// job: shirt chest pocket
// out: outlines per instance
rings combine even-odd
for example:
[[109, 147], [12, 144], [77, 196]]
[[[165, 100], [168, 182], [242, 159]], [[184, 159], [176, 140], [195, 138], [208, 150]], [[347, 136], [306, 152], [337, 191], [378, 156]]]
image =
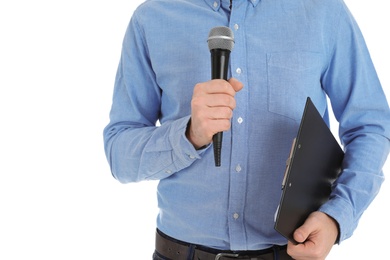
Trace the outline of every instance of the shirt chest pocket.
[[269, 112], [284, 116], [299, 121], [301, 118], [307, 97], [311, 97], [315, 101], [317, 108], [320, 112], [324, 112], [326, 108], [326, 104], [325, 93], [321, 86], [321, 54], [313, 52], [281, 52], [277, 53], [267, 53], [267, 60], [268, 108]]

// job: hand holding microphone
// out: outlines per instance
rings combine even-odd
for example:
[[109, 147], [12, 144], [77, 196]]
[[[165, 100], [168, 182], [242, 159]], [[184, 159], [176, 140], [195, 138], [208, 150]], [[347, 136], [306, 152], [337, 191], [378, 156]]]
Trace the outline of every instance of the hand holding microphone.
[[211, 60], [212, 66], [211, 73], [212, 80], [207, 82], [197, 84], [194, 89], [191, 105], [192, 112], [190, 125], [187, 131], [187, 137], [197, 149], [213, 141], [215, 162], [216, 167], [221, 165], [222, 132], [230, 129], [231, 125], [230, 119], [232, 118], [234, 109], [236, 105], [234, 97], [236, 93], [243, 88], [243, 84], [233, 78], [227, 81], [227, 72], [230, 52], [233, 46], [233, 35], [229, 27], [215, 27], [210, 31], [208, 43], [211, 54]]

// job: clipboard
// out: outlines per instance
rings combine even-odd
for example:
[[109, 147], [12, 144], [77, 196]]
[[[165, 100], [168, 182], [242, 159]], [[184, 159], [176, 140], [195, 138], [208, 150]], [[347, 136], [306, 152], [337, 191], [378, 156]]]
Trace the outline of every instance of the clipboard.
[[307, 217], [329, 199], [333, 183], [337, 178], [341, 171], [341, 166], [344, 156], [344, 152], [326, 124], [310, 98], [308, 96], [297, 136], [293, 141], [290, 154], [286, 162], [286, 168], [282, 185], [282, 196], [275, 217], [275, 230], [292, 242], [297, 244], [293, 237], [294, 231], [303, 224]]

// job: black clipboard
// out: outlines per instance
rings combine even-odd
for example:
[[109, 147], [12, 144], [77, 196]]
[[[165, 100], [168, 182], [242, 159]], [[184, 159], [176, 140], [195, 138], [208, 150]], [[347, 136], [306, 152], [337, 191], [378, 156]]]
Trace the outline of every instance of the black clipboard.
[[293, 141], [291, 151], [286, 163], [286, 168], [282, 186], [282, 196], [275, 217], [275, 230], [292, 242], [297, 243], [293, 237], [294, 231], [303, 224], [307, 217], [329, 199], [333, 183], [337, 178], [341, 171], [341, 166], [344, 154], [342, 149], [313, 103], [308, 96], [306, 103], [299, 130], [297, 136]]

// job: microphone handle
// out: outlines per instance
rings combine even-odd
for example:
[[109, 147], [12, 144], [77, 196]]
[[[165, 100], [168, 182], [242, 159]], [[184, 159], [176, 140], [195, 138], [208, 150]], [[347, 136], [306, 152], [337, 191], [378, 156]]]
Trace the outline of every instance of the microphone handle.
[[[227, 80], [228, 68], [230, 53], [230, 51], [225, 49], [211, 49], [211, 65], [212, 63], [211, 75], [212, 79], [222, 79]], [[222, 145], [223, 133], [218, 131], [213, 137], [214, 158], [216, 167], [221, 167], [221, 157]]]

